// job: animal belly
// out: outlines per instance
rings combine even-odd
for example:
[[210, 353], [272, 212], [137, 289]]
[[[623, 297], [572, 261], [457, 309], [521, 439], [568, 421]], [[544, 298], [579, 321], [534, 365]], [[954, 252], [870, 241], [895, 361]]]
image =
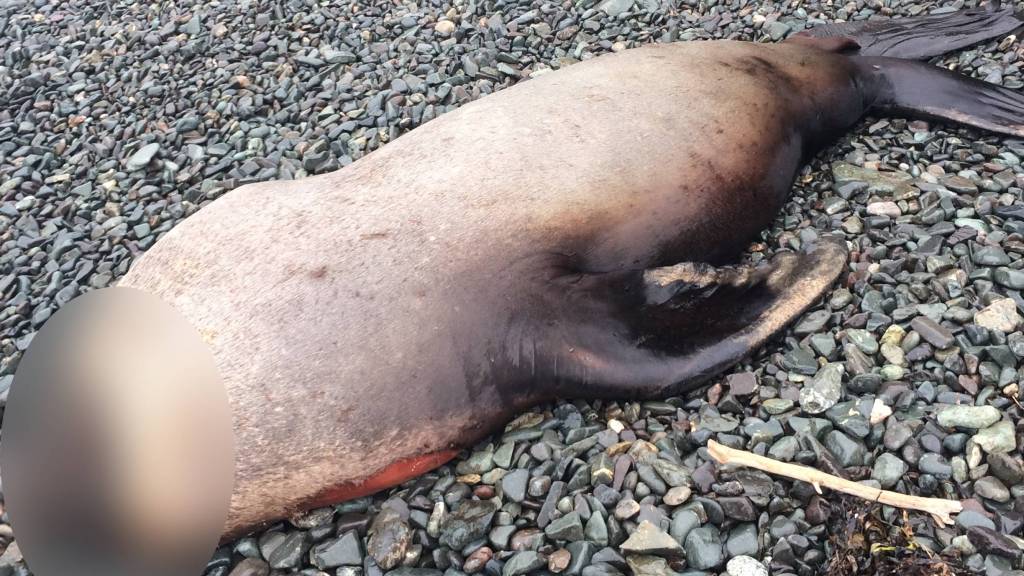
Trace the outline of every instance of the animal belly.
[[356, 482], [348, 482], [338, 485], [329, 487], [318, 494], [304, 507], [313, 508], [326, 506], [370, 495], [380, 491], [400, 484], [438, 467], [453, 459], [460, 451], [451, 449], [402, 459], [391, 464], [375, 472], [366, 478]]

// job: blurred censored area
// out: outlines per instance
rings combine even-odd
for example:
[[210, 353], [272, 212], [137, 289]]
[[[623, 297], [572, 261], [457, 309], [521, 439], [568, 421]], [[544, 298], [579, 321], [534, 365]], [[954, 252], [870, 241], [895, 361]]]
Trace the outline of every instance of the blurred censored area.
[[36, 576], [194, 576], [201, 574], [217, 543], [227, 515], [234, 474], [234, 448], [229, 403], [212, 354], [196, 330], [170, 306], [151, 294], [128, 288], [109, 288], [88, 293], [68, 303], [44, 325], [33, 341], [17, 371], [4, 418], [0, 459], [7, 507], [27, 565]]

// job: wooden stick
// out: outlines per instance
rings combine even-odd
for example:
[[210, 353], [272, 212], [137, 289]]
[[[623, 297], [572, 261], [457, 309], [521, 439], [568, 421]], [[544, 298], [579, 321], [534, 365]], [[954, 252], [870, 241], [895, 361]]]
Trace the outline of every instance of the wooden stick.
[[722, 445], [710, 439], [707, 446], [709, 454], [720, 464], [732, 464], [754, 468], [766, 472], [810, 483], [820, 495], [822, 486], [870, 501], [905, 509], [913, 509], [929, 513], [941, 524], [954, 524], [950, 515], [963, 511], [960, 501], [906, 495], [895, 492], [877, 489], [837, 477], [809, 467], [786, 463], [757, 455], [750, 452], [733, 449]]

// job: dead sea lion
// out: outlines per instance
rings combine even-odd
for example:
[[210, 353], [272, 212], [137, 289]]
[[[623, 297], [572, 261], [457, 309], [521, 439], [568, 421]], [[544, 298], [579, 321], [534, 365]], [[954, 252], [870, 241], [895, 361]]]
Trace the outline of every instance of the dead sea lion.
[[940, 119], [1024, 137], [1024, 95], [911, 60], [927, 58], [1009, 32], [1021, 24], [1010, 11], [996, 8], [902, 21], [826, 26], [777, 45], [723, 41], [651, 45], [601, 57], [513, 86], [432, 121], [339, 171], [298, 181], [254, 184], [234, 190], [174, 228], [136, 262], [120, 285], [146, 290], [172, 305], [203, 335], [215, 358], [233, 410], [236, 451], [236, 481], [225, 535], [235, 535], [293, 512], [378, 491], [439, 465], [505, 423], [518, 410], [559, 397], [657, 398], [701, 384], [754, 350], [816, 300], [845, 267], [845, 245], [825, 239], [803, 254], [783, 254], [760, 268], [724, 267], [774, 219], [803, 161], [855, 124], [868, 110]]

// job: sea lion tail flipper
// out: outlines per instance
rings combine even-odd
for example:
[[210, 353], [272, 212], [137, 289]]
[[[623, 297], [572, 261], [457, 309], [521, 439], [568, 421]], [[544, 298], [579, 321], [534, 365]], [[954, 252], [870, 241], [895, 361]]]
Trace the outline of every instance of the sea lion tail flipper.
[[872, 20], [820, 25], [793, 35], [786, 42], [805, 42], [811, 39], [825, 39], [848, 38], [860, 46], [859, 54], [866, 56], [881, 56], [917, 60], [924, 60], [967, 47], [1010, 33], [1024, 25], [1024, 21], [1015, 13], [1012, 4], [1003, 8], [997, 0], [984, 7], [961, 10], [951, 13], [885, 20]]
[[571, 362], [563, 362], [563, 368], [570, 368], [574, 376], [558, 394], [567, 397], [662, 398], [697, 387], [750, 354], [783, 329], [819, 298], [844, 270], [847, 260], [847, 246], [844, 240], [825, 237], [803, 253], [783, 252], [766, 264], [753, 267], [715, 268], [705, 264], [686, 263], [642, 272], [643, 302], [638, 308], [612, 315], [626, 319], [614, 328], [587, 326], [587, 335], [573, 351]]
[[905, 114], [912, 117], [943, 120], [1011, 136], [1024, 137], [1024, 93], [959, 74], [927, 64], [891, 58], [869, 57], [854, 57], [875, 96], [871, 109], [888, 113]]

